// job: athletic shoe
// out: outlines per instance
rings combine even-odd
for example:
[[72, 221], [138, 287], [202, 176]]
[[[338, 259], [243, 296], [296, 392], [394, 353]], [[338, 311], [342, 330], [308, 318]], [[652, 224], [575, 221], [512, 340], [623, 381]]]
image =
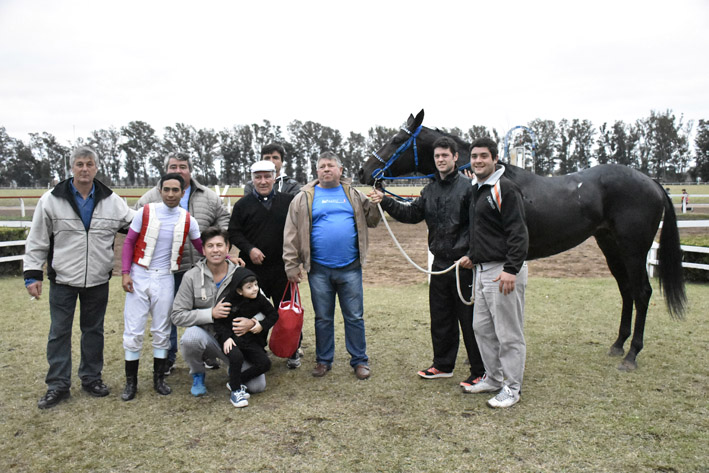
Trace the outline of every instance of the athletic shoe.
[[203, 360], [204, 365], [206, 369], [219, 369], [220, 365], [219, 359], [215, 358], [213, 359], [207, 359]]
[[460, 386], [464, 389], [467, 387], [472, 386], [478, 383], [483, 380], [484, 375], [480, 376], [470, 375], [467, 379], [461, 382], [460, 381]]
[[230, 400], [232, 404], [236, 407], [241, 408], [248, 406], [248, 401], [245, 395], [245, 386], [242, 385], [240, 391], [232, 391], [230, 396]]
[[70, 392], [68, 389], [64, 391], [49, 389], [46, 393], [38, 402], [38, 409], [47, 409], [51, 408], [55, 406], [62, 401], [70, 397]]
[[300, 367], [302, 363], [301, 362], [300, 358], [296, 355], [296, 357], [288, 359], [286, 364], [288, 369], [296, 369]]
[[86, 392], [92, 396], [97, 397], [103, 397], [108, 396], [110, 392], [108, 387], [103, 383], [101, 379], [97, 379], [87, 384], [82, 384], [82, 389]]
[[167, 376], [169, 376], [175, 368], [175, 361], [173, 360], [168, 360], [165, 365], [164, 375]]
[[505, 408], [510, 407], [518, 402], [520, 398], [518, 394], [513, 393], [509, 387], [505, 385], [495, 397], [487, 401], [487, 405], [492, 408]]
[[445, 378], [449, 378], [453, 376], [453, 372], [444, 372], [439, 370], [433, 366], [431, 367], [425, 370], [420, 371], [419, 370], [417, 374], [421, 377], [426, 379]]
[[204, 383], [205, 379], [205, 373], [193, 373], [192, 375], [193, 379], [193, 383], [192, 387], [190, 391], [193, 396], [201, 396], [207, 393], [206, 387]]
[[[244, 391], [246, 400], [247, 399], [250, 399], [250, 393], [248, 393], [247, 388], [245, 385], [241, 385], [241, 387]], [[229, 391], [232, 391], [231, 388], [229, 381], [228, 383], [227, 381], [226, 386]]]
[[497, 392], [500, 390], [500, 386], [495, 386], [488, 382], [487, 376], [484, 376], [481, 380], [474, 384], [467, 386], [463, 386], [462, 389], [467, 393], [474, 393]]

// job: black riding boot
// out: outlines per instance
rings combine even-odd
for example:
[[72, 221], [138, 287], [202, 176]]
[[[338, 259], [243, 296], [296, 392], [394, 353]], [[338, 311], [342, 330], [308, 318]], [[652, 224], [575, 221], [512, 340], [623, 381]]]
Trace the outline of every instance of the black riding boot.
[[154, 372], [153, 374], [154, 388], [157, 393], [163, 395], [169, 395], [171, 392], [171, 388], [166, 384], [164, 380], [165, 376], [165, 368], [167, 363], [167, 359], [163, 358], [154, 358]]
[[137, 377], [139, 362], [139, 360], [132, 360], [130, 361], [126, 360], [125, 362], [126, 384], [123, 392], [120, 398], [124, 401], [128, 401], [134, 399], [136, 395], [137, 391]]

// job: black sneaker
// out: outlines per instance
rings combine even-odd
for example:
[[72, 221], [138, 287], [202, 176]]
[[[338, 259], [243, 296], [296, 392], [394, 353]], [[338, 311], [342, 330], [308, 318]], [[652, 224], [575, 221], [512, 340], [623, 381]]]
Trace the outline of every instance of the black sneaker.
[[38, 409], [47, 409], [51, 408], [55, 406], [62, 401], [70, 397], [70, 390], [61, 391], [49, 389], [46, 393], [38, 402]]
[[82, 389], [88, 393], [92, 396], [97, 397], [103, 397], [107, 396], [110, 392], [108, 387], [103, 383], [101, 379], [97, 379], [87, 384], [82, 384]]
[[169, 376], [175, 368], [175, 361], [173, 360], [168, 360], [165, 367], [164, 374], [165, 376]]
[[220, 364], [219, 359], [216, 358], [212, 359], [206, 359], [203, 361], [205, 369], [212, 369], [210, 370], [218, 369], [220, 368]]

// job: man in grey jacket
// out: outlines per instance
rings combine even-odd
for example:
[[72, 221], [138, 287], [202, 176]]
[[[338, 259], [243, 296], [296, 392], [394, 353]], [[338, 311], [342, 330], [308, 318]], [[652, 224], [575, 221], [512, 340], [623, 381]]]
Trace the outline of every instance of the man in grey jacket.
[[[183, 153], [168, 153], [164, 164], [166, 173], [179, 173], [187, 184], [184, 195], [179, 205], [189, 212], [192, 218], [197, 220], [201, 232], [212, 226], [217, 226], [223, 229], [228, 229], [230, 216], [226, 207], [215, 192], [197, 182], [191, 175], [193, 167], [190, 157]], [[186, 245], [179, 271], [174, 274], [175, 282], [175, 295], [178, 290], [185, 272], [193, 267], [200, 257], [196, 250], [190, 245]], [[171, 331], [166, 374], [168, 374], [174, 365], [177, 353], [177, 329], [173, 324]], [[134, 207], [137, 210], [149, 203], [162, 202], [162, 198], [158, 187], [156, 186], [141, 197]], [[214, 367], [218, 366], [208, 361], [209, 366]]]
[[25, 247], [24, 266], [25, 285], [33, 300], [42, 296], [43, 265], [47, 262], [47, 276], [50, 281], [49, 300], [51, 323], [47, 346], [47, 358], [49, 369], [46, 378], [48, 390], [38, 403], [40, 409], [51, 408], [70, 396], [71, 376], [71, 343], [72, 327], [77, 297], [80, 301], [81, 361], [78, 372], [84, 391], [95, 397], [108, 396], [109, 389], [102, 380], [104, 338], [103, 329], [108, 296], [108, 283], [113, 267], [115, 233], [130, 226], [134, 213], [122, 199], [95, 178], [98, 167], [98, 156], [92, 148], [84, 146], [75, 149], [71, 157], [72, 177], [61, 182], [52, 190], [44, 194], [38, 201]]

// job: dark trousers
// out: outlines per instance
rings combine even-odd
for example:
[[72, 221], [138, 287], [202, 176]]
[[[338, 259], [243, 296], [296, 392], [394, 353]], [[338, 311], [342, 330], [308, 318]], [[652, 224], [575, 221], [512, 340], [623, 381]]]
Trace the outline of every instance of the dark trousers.
[[[434, 357], [433, 364], [437, 369], [446, 372], [452, 372], [455, 366], [459, 343], [460, 332], [462, 332], [463, 339], [470, 365], [470, 373], [475, 376], [483, 375], [485, 371], [473, 331], [473, 307], [462, 303], [457, 292], [455, 269], [443, 275], [432, 275], [429, 287], [429, 301], [431, 325], [431, 333]], [[460, 283], [461, 291], [465, 298], [469, 300], [471, 294], [472, 278], [472, 270], [460, 268]], [[432, 271], [438, 271], [449, 267], [453, 262], [434, 260]]]
[[[270, 370], [271, 366], [271, 362], [264, 348], [256, 343], [237, 341], [237, 346], [233, 347], [230, 352], [226, 355], [229, 360], [229, 377], [232, 390], [238, 390], [242, 384], [245, 384], [252, 379]], [[245, 359], [252, 365], [242, 372], [242, 366]]]
[[[267, 298], [271, 298], [276, 309], [278, 308], [285, 291], [288, 281], [287, 277], [283, 268], [278, 266], [247, 265], [247, 268], [251, 270], [257, 275], [260, 287], [263, 291]], [[302, 331], [301, 333], [298, 348], [300, 348], [302, 341]], [[297, 351], [290, 356], [295, 359]]]
[[[168, 361], [174, 365], [176, 358], [178, 349], [177, 338], [177, 328], [174, 324], [170, 323], [171, 328], [170, 335], [170, 347], [168, 351]], [[181, 272], [174, 273], [174, 295], [176, 296], [180, 285], [182, 281], [185, 271]]]
[[47, 358], [49, 369], [45, 380], [49, 390], [69, 390], [71, 385], [72, 363], [72, 351], [71, 347], [72, 329], [77, 300], [80, 300], [80, 323], [81, 337], [80, 346], [81, 354], [78, 375], [84, 385], [101, 378], [103, 366], [104, 336], [104, 320], [108, 297], [109, 287], [108, 283], [88, 288], [79, 288], [50, 282], [49, 300], [51, 321], [47, 347]]

